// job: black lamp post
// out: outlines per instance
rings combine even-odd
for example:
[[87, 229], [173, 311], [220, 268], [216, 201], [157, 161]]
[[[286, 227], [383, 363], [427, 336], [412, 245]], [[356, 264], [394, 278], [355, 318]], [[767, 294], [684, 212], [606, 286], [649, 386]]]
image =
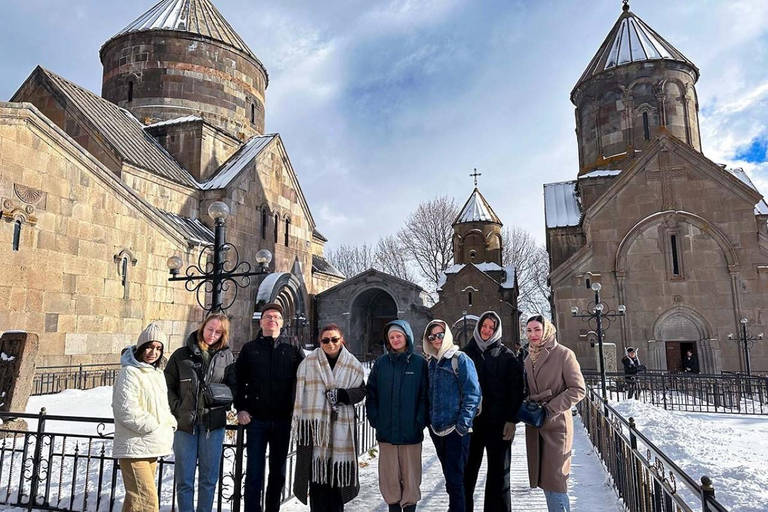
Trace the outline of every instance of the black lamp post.
[[307, 320], [303, 313], [298, 310], [295, 315], [295, 335], [299, 340], [299, 341], [303, 348], [303, 337], [301, 336], [303, 329], [307, 324]]
[[577, 306], [573, 306], [571, 310], [573, 317], [581, 318], [588, 323], [591, 328], [595, 331], [598, 341], [599, 363], [599, 369], [601, 377], [601, 386], [602, 398], [606, 399], [606, 378], [603, 343], [604, 339], [604, 331], [608, 329], [612, 321], [617, 317], [625, 316], [626, 312], [626, 305], [619, 305], [616, 311], [610, 310], [605, 302], [601, 301], [600, 295], [601, 283], [593, 283], [591, 287], [595, 294], [594, 300], [589, 303], [586, 310], [580, 311]]
[[465, 347], [469, 340], [469, 337], [467, 333], [467, 316], [468, 312], [465, 310], [462, 311], [463, 319], [463, 324], [464, 342]]
[[[253, 267], [247, 261], [240, 261], [237, 249], [233, 244], [226, 242], [226, 221], [230, 210], [224, 202], [216, 201], [209, 206], [208, 213], [215, 221], [214, 244], [205, 246], [200, 253], [197, 264], [188, 266], [183, 276], [179, 276], [183, 261], [181, 257], [176, 255], [170, 257], [167, 262], [171, 276], [168, 281], [184, 281], [186, 290], [196, 293], [196, 298], [201, 308], [210, 313], [220, 313], [231, 307], [236, 299], [239, 288], [245, 288], [250, 285], [250, 277], [270, 273], [268, 266], [273, 256], [266, 248], [258, 251], [255, 258], [257, 266]], [[226, 304], [222, 304], [222, 295], [229, 289], [233, 290], [231, 298]], [[211, 301], [209, 306], [206, 299], [207, 293], [211, 293]], [[213, 256], [212, 262], [207, 258], [210, 250]], [[227, 258], [228, 251], [232, 251], [232, 258]]]
[[734, 337], [733, 333], [728, 334], [728, 339], [730, 340], [737, 339], [739, 345], [743, 348], [747, 375], [751, 377], [750, 354], [750, 350], [758, 340], [762, 340], [764, 336], [762, 332], [756, 335], [747, 329], [748, 319], [746, 318], [740, 318], [741, 331], [740, 336]]

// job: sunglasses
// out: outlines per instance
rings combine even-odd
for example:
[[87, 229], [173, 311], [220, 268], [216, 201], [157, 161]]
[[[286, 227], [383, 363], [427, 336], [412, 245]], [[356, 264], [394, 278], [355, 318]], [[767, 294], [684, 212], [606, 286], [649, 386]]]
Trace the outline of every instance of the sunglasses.
[[437, 339], [442, 340], [443, 340], [445, 336], [445, 332], [438, 332], [440, 333], [432, 334], [428, 335], [427, 338], [429, 341], [433, 341]]
[[322, 344], [334, 343], [334, 344], [339, 342], [343, 339], [340, 337], [335, 337], [329, 338], [331, 337], [326, 337], [321, 339]]

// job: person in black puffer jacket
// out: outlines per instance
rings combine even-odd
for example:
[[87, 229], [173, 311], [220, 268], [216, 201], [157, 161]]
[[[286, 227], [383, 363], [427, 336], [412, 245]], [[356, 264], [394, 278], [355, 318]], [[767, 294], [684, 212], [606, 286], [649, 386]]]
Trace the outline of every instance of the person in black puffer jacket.
[[179, 512], [194, 512], [194, 492], [195, 470], [199, 465], [198, 496], [197, 511], [212, 510], [215, 486], [219, 478], [219, 468], [227, 420], [227, 412], [231, 407], [231, 403], [211, 403], [206, 397], [205, 388], [211, 384], [225, 384], [233, 395], [236, 387], [234, 357], [228, 343], [229, 321], [224, 314], [213, 314], [206, 318], [199, 329], [190, 334], [184, 345], [173, 353], [165, 369], [165, 374], [171, 411], [179, 424], [174, 438], [175, 480]]
[[281, 493], [285, 482], [286, 460], [289, 448], [291, 426], [298, 367], [305, 355], [297, 342], [282, 331], [283, 321], [281, 304], [272, 303], [262, 306], [259, 331], [255, 339], [245, 344], [237, 359], [236, 370], [238, 385], [235, 401], [239, 423], [247, 426], [247, 465], [244, 497], [246, 512], [262, 512], [261, 504], [267, 452], [269, 447], [269, 473], [265, 498], [265, 512], [279, 512]]
[[473, 512], [473, 496], [485, 450], [488, 456], [484, 512], [509, 512], [511, 508], [510, 482], [511, 445], [514, 437], [517, 420], [517, 412], [524, 399], [524, 373], [523, 366], [513, 352], [501, 342], [501, 319], [494, 311], [488, 311], [481, 315], [475, 328], [473, 337], [463, 350], [475, 363], [482, 393], [481, 412], [475, 417], [470, 442], [469, 454], [464, 476], [466, 507], [466, 512]]

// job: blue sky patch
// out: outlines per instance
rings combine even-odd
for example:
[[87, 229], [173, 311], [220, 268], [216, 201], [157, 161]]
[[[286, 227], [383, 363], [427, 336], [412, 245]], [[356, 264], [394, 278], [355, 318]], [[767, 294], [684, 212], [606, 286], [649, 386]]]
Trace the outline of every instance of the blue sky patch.
[[762, 163], [768, 160], [768, 139], [761, 137], [756, 137], [746, 146], [739, 149], [734, 156], [734, 159], [752, 163]]

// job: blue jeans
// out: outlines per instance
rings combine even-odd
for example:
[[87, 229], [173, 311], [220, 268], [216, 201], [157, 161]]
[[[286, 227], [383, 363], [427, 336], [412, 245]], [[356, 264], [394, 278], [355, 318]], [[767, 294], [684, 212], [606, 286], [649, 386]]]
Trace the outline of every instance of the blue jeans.
[[567, 493], [561, 493], [544, 490], [545, 497], [547, 502], [548, 512], [570, 512], [569, 498]]
[[[175, 481], [179, 512], [211, 512], [213, 505], [215, 488], [219, 478], [219, 471], [225, 433], [225, 427], [209, 431], [196, 424], [192, 435], [177, 429], [174, 435]], [[199, 468], [198, 475], [198, 501], [197, 508], [194, 507], [194, 485], [196, 468]]]
[[429, 428], [430, 435], [435, 446], [438, 457], [442, 467], [446, 484], [446, 490], [449, 496], [449, 512], [465, 512], [464, 470], [469, 453], [470, 435], [461, 436], [455, 431], [443, 437], [438, 436]]
[[291, 430], [291, 418], [274, 421], [260, 421], [253, 419], [247, 426], [247, 466], [244, 499], [246, 512], [262, 512], [261, 500], [266, 464], [266, 451], [269, 446], [269, 471], [264, 508], [265, 512], [278, 512], [280, 507], [281, 493], [285, 482], [286, 464], [289, 447]]

